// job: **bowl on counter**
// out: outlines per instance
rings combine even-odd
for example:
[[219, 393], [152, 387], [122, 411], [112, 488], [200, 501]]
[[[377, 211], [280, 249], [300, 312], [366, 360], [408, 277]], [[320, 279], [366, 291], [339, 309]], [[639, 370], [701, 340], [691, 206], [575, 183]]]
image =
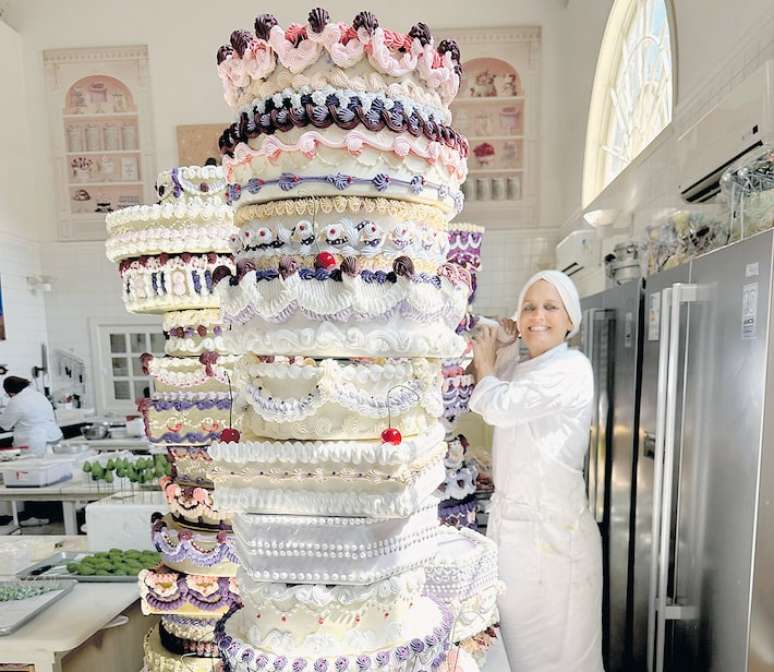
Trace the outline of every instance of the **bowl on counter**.
[[88, 440], [97, 440], [106, 438], [109, 430], [109, 425], [106, 423], [96, 423], [81, 427], [81, 432], [83, 437]]

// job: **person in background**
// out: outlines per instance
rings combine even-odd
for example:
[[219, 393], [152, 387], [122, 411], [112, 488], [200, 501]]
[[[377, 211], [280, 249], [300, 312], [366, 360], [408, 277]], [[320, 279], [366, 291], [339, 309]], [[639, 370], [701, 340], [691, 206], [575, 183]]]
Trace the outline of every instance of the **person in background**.
[[56, 443], [64, 437], [56, 421], [52, 405], [44, 395], [32, 387], [29, 380], [15, 376], [7, 376], [3, 381], [3, 388], [10, 400], [0, 416], [0, 427], [8, 431], [13, 430], [13, 444], [15, 448], [27, 449], [21, 454], [32, 457], [40, 457], [46, 455], [48, 446]]
[[506, 592], [498, 602], [504, 644], [512, 670], [522, 672], [604, 672], [601, 651], [602, 556], [600, 534], [588, 505], [582, 468], [588, 447], [593, 398], [593, 370], [585, 355], [568, 347], [566, 340], [578, 332], [582, 316], [578, 294], [571, 278], [558, 271], [543, 271], [531, 277], [520, 294], [515, 322], [503, 320], [502, 329], [522, 338], [530, 356], [519, 362], [518, 348], [499, 346], [496, 327], [483, 327], [474, 337], [473, 372], [477, 383], [468, 406], [494, 427], [493, 472], [495, 491], [487, 532], [499, 545], [499, 573], [506, 586]]

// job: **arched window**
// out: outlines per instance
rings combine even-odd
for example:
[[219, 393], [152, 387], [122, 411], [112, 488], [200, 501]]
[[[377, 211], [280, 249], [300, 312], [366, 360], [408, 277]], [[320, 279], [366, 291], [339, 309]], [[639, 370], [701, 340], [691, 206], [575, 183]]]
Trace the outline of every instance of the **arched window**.
[[669, 11], [665, 0], [615, 0], [606, 27], [598, 60], [589, 113], [583, 181], [583, 206], [587, 205], [671, 122], [673, 106], [673, 86], [672, 40]]

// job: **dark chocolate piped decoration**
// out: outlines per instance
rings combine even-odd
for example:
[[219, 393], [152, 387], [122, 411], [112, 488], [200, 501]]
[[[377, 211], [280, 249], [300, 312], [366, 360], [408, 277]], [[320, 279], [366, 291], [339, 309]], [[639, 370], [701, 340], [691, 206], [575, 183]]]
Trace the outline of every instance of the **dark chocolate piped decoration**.
[[247, 31], [241, 30], [236, 30], [231, 33], [230, 41], [233, 48], [239, 56], [241, 58], [244, 54], [253, 38], [251, 34]]
[[323, 8], [318, 7], [312, 10], [311, 10], [308, 16], [308, 22], [312, 29], [316, 33], [321, 33], [330, 20], [330, 15], [328, 11]]
[[357, 30], [364, 28], [369, 35], [373, 35], [374, 32], [379, 25], [379, 21], [371, 12], [365, 11], [360, 11], [355, 17], [352, 25]]
[[217, 54], [217, 64], [219, 65], [229, 57], [233, 52], [232, 46], [227, 45], [223, 45], [218, 48]]
[[268, 40], [269, 38], [270, 32], [273, 27], [278, 24], [276, 17], [269, 13], [265, 13], [256, 17], [254, 25], [256, 35], [259, 39]]
[[428, 25], [422, 22], [417, 22], [410, 30], [408, 34], [412, 39], [418, 39], [423, 47], [432, 42], [432, 34]]

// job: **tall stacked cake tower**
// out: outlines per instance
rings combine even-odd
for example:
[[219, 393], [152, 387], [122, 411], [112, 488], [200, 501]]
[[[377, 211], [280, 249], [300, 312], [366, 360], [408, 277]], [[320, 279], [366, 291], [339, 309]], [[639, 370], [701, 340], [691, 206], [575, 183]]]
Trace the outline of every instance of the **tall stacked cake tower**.
[[253, 31], [234, 31], [217, 56], [219, 73], [236, 120], [220, 137], [229, 194], [239, 232], [232, 240], [236, 271], [218, 270], [221, 316], [231, 348], [245, 352], [236, 369], [244, 412], [241, 441], [212, 444], [208, 474], [215, 484], [215, 503], [232, 514], [239, 567], [237, 578], [244, 606], [219, 623], [216, 638], [227, 667], [235, 672], [267, 670], [430, 672], [443, 666], [453, 637], [454, 617], [443, 601], [425, 595], [425, 567], [436, 551], [440, 529], [434, 492], [444, 478], [444, 440], [441, 360], [461, 355], [465, 341], [454, 331], [465, 314], [471, 276], [445, 260], [448, 250], [447, 222], [461, 207], [460, 184], [466, 177], [467, 141], [450, 126], [449, 105], [459, 86], [459, 51], [453, 41], [434, 42], [430, 29], [419, 22], [406, 34], [384, 29], [372, 13], [360, 12], [351, 23], [335, 23], [324, 9], [314, 9], [305, 23], [281, 27], [269, 13], [256, 18]]
[[160, 624], [149, 632], [145, 641], [145, 661], [148, 672], [173, 670], [182, 655], [186, 654], [186, 668], [206, 672], [221, 665], [214, 639], [215, 623], [238, 599], [235, 582], [236, 562], [228, 521], [213, 507], [211, 482], [206, 478], [207, 444], [230, 436], [233, 416], [231, 407], [230, 380], [236, 358], [225, 346], [220, 325], [214, 274], [216, 268], [234, 268], [228, 241], [234, 230], [232, 209], [225, 202], [226, 183], [220, 166], [176, 168], [160, 174], [156, 185], [159, 201], [156, 205], [130, 207], [108, 215], [107, 256], [119, 265], [125, 306], [132, 313], [163, 314], [166, 356], [142, 355], [141, 364], [154, 381], [154, 394], [140, 403], [148, 437], [153, 444], [166, 447], [173, 464], [173, 477], [160, 481], [169, 506], [169, 515], [155, 514], [152, 523], [153, 540], [163, 559], [163, 565], [139, 574], [143, 612], [162, 615]]

